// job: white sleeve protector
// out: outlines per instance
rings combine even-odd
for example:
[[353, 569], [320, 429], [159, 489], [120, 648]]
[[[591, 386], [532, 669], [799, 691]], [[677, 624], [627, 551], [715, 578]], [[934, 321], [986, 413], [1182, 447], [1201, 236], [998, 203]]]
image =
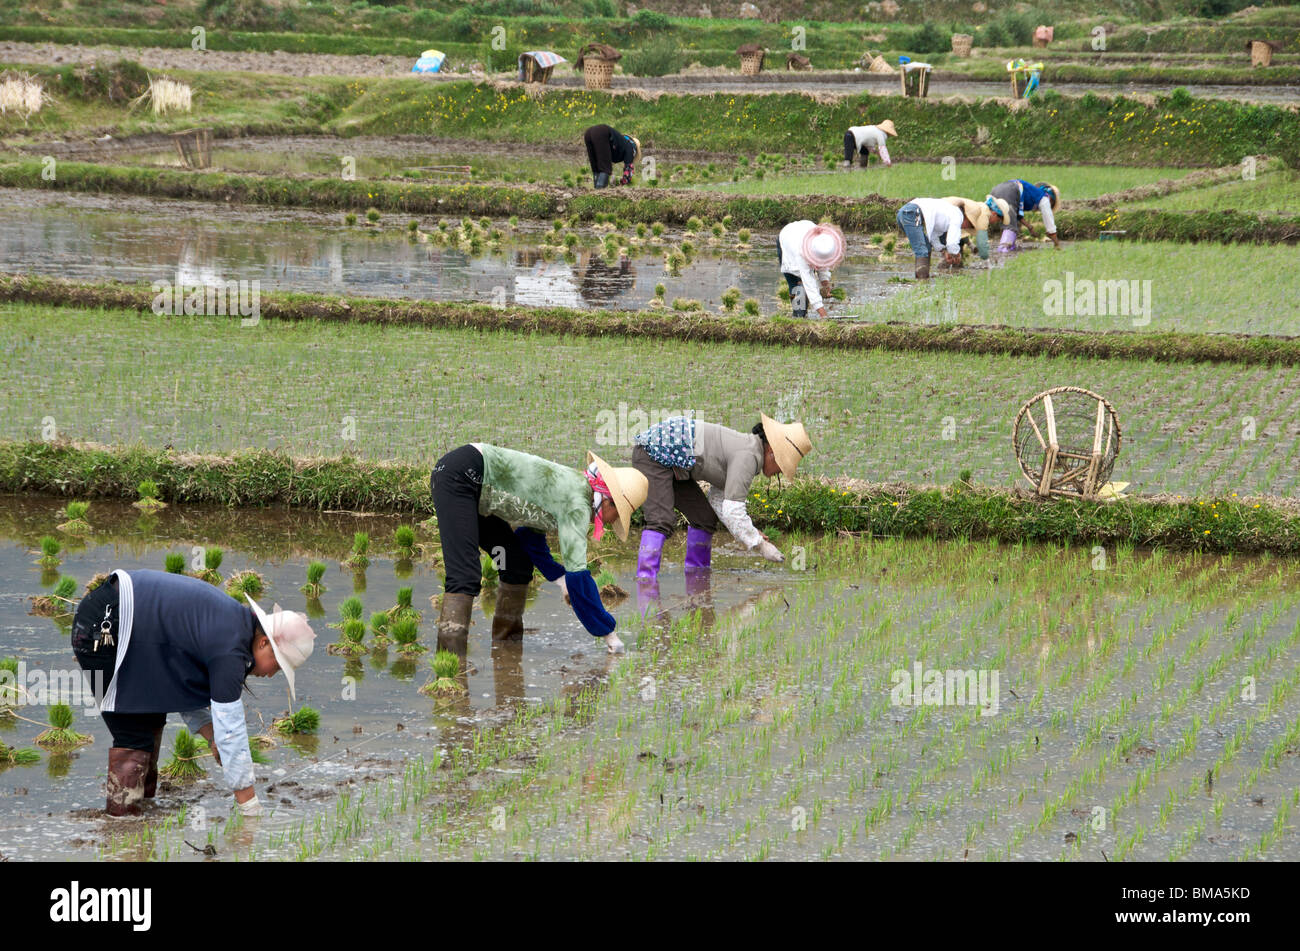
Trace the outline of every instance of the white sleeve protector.
[[254, 773], [244, 710], [241, 699], [227, 703], [211, 702], [214, 740], [221, 757], [224, 774], [228, 786], [232, 791], [245, 788], [254, 784]]
[[716, 488], [710, 488], [707, 498], [714, 511], [733, 536], [747, 548], [754, 549], [762, 540], [762, 536], [754, 526], [747, 512], [746, 504], [742, 501], [726, 500], [722, 491]]

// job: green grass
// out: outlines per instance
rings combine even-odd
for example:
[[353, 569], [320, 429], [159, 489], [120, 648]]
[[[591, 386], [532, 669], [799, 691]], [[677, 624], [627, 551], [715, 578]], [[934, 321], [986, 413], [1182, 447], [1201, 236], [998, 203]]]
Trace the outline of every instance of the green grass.
[[[1004, 267], [984, 272], [976, 271], [908, 289], [879, 303], [850, 310], [863, 319], [927, 324], [936, 322], [1095, 331], [1177, 332], [1300, 335], [1300, 275], [1293, 266], [1297, 253], [1293, 246], [1205, 245], [1096, 240], [1076, 243], [1056, 252], [1048, 245], [1007, 257]], [[1109, 281], [1139, 282], [1139, 297], [1150, 302], [1149, 315], [1130, 302], [1128, 314], [1074, 315], [1053, 312], [1047, 282], [1060, 281], [1062, 296], [1070, 273], [1078, 296], [1085, 281], [1102, 288]], [[905, 241], [900, 241], [904, 255], [911, 254]], [[1112, 299], [1104, 292], [1106, 306]]]
[[1300, 214], [1300, 174], [1294, 170], [1280, 170], [1263, 174], [1252, 180], [1242, 179], [1205, 188], [1172, 194], [1126, 205], [1130, 209], [1158, 209], [1176, 211], [1248, 212], [1285, 214], [1292, 215]]
[[[264, 446], [301, 454], [432, 464], [439, 454], [475, 438], [579, 464], [586, 450], [606, 448], [619, 459], [628, 451], [617, 429], [621, 402], [645, 412], [694, 410], [700, 417], [747, 430], [763, 410], [806, 420], [816, 445], [805, 465], [807, 473], [947, 484], [969, 467], [980, 484], [1007, 486], [1017, 480], [1008, 432], [1022, 402], [1050, 385], [1071, 384], [1097, 388], [1116, 405], [1126, 438], [1116, 475], [1144, 492], [1292, 494], [1300, 480], [1300, 367], [1161, 364], [1147, 361], [850, 351], [662, 341], [647, 362], [645, 342], [525, 334], [262, 320], [258, 327], [117, 311], [65, 311], [41, 306], [7, 305], [1, 332], [0, 394], [10, 411], [0, 423], [0, 438], [30, 439], [44, 416], [53, 415], [64, 438], [214, 451]], [[261, 395], [260, 373], [268, 365], [296, 365], [298, 386], [267, 402]], [[733, 384], [737, 366], [763, 384], [763, 397]], [[692, 366], [690, 378], [664, 387], [663, 366]], [[107, 334], [134, 341], [130, 350], [95, 346]], [[345, 417], [354, 417], [355, 440], [343, 440]], [[140, 401], [141, 391], [168, 395], [167, 399]], [[1244, 438], [1246, 417], [1254, 421], [1254, 438]], [[951, 416], [953, 439], [942, 438]]]
[[1155, 168], [1071, 165], [1042, 166], [1011, 164], [963, 163], [959, 157], [955, 163], [899, 161], [896, 155], [896, 162], [888, 169], [874, 163], [867, 169], [852, 169], [776, 176], [770, 175], [761, 180], [706, 185], [707, 189], [747, 194], [774, 195], [830, 194], [857, 197], [876, 195], [906, 200], [918, 196], [941, 197], [960, 194], [980, 201], [997, 184], [1012, 179], [1022, 179], [1033, 182], [1047, 181], [1058, 186], [1066, 200], [1095, 198], [1106, 194], [1185, 175], [1188, 171], [1171, 168]]

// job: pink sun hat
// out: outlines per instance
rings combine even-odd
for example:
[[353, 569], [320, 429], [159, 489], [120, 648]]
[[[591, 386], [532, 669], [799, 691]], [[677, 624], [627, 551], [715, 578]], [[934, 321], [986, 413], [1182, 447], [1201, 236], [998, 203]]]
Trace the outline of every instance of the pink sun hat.
[[833, 268], [843, 259], [845, 251], [845, 238], [839, 228], [833, 225], [819, 225], [811, 229], [804, 236], [801, 247], [802, 254], [812, 267], [820, 270]]
[[316, 635], [304, 613], [282, 610], [278, 604], [274, 605], [272, 613], [268, 614], [245, 592], [246, 597], [270, 643], [275, 657], [286, 679], [291, 696], [296, 702], [295, 681], [295, 669], [303, 664], [313, 652]]

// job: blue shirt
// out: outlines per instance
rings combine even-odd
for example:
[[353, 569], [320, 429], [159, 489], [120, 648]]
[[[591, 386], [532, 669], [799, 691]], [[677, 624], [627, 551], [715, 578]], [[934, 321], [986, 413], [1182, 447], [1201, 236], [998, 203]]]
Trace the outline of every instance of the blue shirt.
[[1021, 212], [1037, 210], [1040, 203], [1046, 196], [1049, 200], [1049, 206], [1051, 202], [1050, 191], [1023, 180], [1018, 180], [1021, 186]]

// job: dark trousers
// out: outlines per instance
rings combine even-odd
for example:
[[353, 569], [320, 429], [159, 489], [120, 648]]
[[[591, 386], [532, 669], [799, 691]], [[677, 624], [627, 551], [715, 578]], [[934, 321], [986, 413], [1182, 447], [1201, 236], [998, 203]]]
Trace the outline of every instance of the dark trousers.
[[[786, 280], [792, 305], [792, 315], [797, 318], [807, 317], [808, 308], [807, 295], [800, 276], [782, 271], [782, 275]], [[779, 239], [777, 247], [779, 266], [783, 259]]]
[[[71, 638], [74, 655], [82, 669], [90, 674], [93, 683], [96, 674], [102, 675], [102, 685], [105, 690], [112, 681], [117, 655], [119, 594], [115, 578], [110, 577], [81, 600], [75, 612]], [[114, 747], [153, 752], [155, 731], [165, 725], [167, 713], [118, 713], [103, 711], [102, 717], [112, 736]], [[102, 626], [107, 616], [113, 644], [108, 645], [102, 635]]]
[[481, 591], [482, 569], [479, 552], [481, 548], [492, 557], [504, 582], [524, 585], [533, 579], [534, 566], [508, 523], [497, 516], [481, 516], [478, 510], [484, 471], [482, 454], [470, 444], [451, 451], [439, 459], [431, 474], [430, 486], [436, 512], [444, 565], [444, 588], [446, 592], [476, 595]]
[[675, 511], [682, 512], [690, 526], [712, 533], [717, 530], [718, 518], [695, 479], [676, 479], [674, 470], [655, 461], [641, 445], [633, 447], [632, 466], [648, 478], [649, 486], [647, 498], [642, 509], [646, 528], [671, 537], [676, 525]]
[[584, 140], [591, 170], [595, 174], [601, 173], [612, 174], [613, 164], [611, 145], [611, 135], [614, 130], [606, 125], [599, 125], [588, 128], [584, 133]]

